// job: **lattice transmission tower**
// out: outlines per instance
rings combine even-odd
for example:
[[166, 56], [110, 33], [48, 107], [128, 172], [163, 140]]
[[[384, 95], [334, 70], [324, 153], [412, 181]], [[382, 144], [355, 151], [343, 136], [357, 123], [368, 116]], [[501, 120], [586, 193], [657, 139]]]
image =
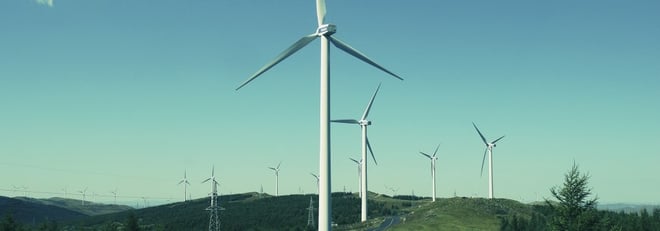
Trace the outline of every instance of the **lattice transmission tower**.
[[307, 226], [310, 227], [315, 228], [314, 217], [314, 211], [315, 209], [313, 205], [313, 199], [314, 198], [310, 197], [310, 204], [308, 209], [307, 207], [308, 213], [308, 217]]

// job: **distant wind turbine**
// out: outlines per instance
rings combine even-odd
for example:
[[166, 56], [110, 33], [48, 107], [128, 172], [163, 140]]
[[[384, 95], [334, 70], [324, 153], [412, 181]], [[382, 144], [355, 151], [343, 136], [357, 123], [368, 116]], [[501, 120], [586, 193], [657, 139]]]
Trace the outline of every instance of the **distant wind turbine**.
[[186, 172], [184, 169], [184, 175], [183, 179], [177, 184], [179, 185], [183, 184], [184, 186], [184, 202], [187, 201], [187, 188], [190, 184], [188, 180], [187, 179]]
[[81, 202], [83, 207], [85, 204], [86, 196], [87, 188], [88, 190], [87, 186], [84, 190], [77, 191], [82, 195], [82, 200]]
[[210, 181], [211, 183], [211, 190], [212, 190], [211, 194], [216, 195], [217, 193], [217, 187], [219, 184], [216, 179], [215, 175], [214, 174], [214, 165], [212, 168], [212, 173], [210, 177], [201, 182], [201, 183], [205, 183]]
[[367, 120], [369, 113], [375, 98], [381, 86], [380, 83], [371, 98], [360, 120], [351, 119], [347, 119], [331, 120], [332, 122], [352, 124], [358, 124], [361, 128], [362, 153], [361, 180], [361, 186], [360, 188], [362, 197], [361, 198], [361, 221], [364, 222], [367, 220], [367, 210], [368, 212], [367, 203], [368, 192], [367, 175], [367, 148], [369, 151], [373, 159], [375, 164], [377, 164], [376, 160], [371, 147], [369, 140], [367, 136], [367, 126], [371, 125], [371, 121]]
[[361, 160], [359, 161], [352, 158], [349, 158], [349, 159], [357, 164], [358, 178], [358, 193], [360, 198], [362, 198], [361, 181], [361, 172], [362, 166], [361, 168], [362, 162]]
[[330, 127], [329, 123], [330, 113], [330, 93], [329, 42], [345, 52], [399, 79], [403, 80], [402, 78], [386, 69], [373, 61], [363, 54], [346, 43], [332, 36], [336, 31], [336, 26], [332, 24], [325, 24], [324, 20], [326, 13], [326, 9], [325, 0], [316, 0], [316, 6], [318, 27], [315, 32], [300, 39], [281, 53], [273, 60], [264, 66], [239, 86], [236, 90], [241, 88], [288, 57], [307, 45], [318, 37], [322, 38], [321, 39], [320, 103], [320, 152], [319, 156], [320, 172], [319, 216], [318, 226], [320, 230], [331, 230], [331, 181], [330, 150]]
[[279, 174], [281, 162], [275, 168], [273, 167], [267, 167], [270, 169], [274, 171], [276, 178], [276, 196], [279, 196]]
[[489, 199], [493, 199], [494, 197], [493, 172], [493, 162], [492, 151], [493, 147], [497, 147], [495, 143], [505, 137], [506, 136], [502, 136], [498, 138], [491, 142], [487, 142], [486, 138], [484, 136], [473, 122], [472, 124], [480, 136], [486, 147], [482, 161], [481, 171], [481, 175], [483, 175], [483, 170], [486, 154], [487, 153], [488, 153], [489, 159]]
[[436, 198], [436, 172], [435, 174], [436, 168], [435, 163], [437, 159], [436, 155], [440, 145], [438, 145], [435, 150], [432, 156], [430, 155], [420, 151], [419, 153], [429, 158], [431, 162], [432, 182], [432, 201], [435, 202]]
[[309, 173], [316, 179], [317, 191], [317, 195], [319, 191], [319, 176], [313, 173]]
[[117, 204], [117, 193], [118, 191], [116, 187], [112, 192], [111, 190], [111, 194], [113, 194], [114, 198], [114, 204]]

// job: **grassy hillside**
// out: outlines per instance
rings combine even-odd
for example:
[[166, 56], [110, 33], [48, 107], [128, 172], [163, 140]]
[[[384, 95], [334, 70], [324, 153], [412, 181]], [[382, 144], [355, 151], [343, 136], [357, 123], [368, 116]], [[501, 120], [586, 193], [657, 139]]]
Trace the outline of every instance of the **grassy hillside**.
[[519, 217], [530, 218], [534, 212], [531, 206], [507, 199], [495, 199], [491, 200], [482, 198], [466, 198], [457, 197], [453, 198], [439, 198], [434, 202], [426, 201], [417, 206], [406, 214], [401, 216], [402, 222], [394, 226], [389, 230], [500, 230], [500, 217], [507, 217], [515, 215]]

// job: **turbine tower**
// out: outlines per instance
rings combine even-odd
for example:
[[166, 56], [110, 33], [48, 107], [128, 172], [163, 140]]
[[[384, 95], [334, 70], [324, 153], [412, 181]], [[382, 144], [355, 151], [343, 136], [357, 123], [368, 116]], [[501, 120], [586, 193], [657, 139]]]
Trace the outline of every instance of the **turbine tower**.
[[432, 201], [435, 202], [436, 200], [436, 173], [435, 175], [436, 168], [435, 163], [437, 159], [436, 155], [440, 145], [438, 145], [435, 150], [432, 156], [430, 155], [420, 151], [419, 153], [429, 158], [431, 162], [432, 182]]
[[64, 193], [64, 198], [68, 198], [67, 194], [68, 196], [68, 186], [66, 186], [62, 189]]
[[367, 203], [368, 192], [367, 177], [367, 148], [369, 151], [376, 165], [377, 163], [367, 136], [367, 126], [371, 125], [371, 121], [367, 120], [368, 115], [372, 106], [374, 100], [378, 92], [381, 85], [379, 84], [377, 88], [367, 106], [360, 120], [350, 119], [331, 120], [332, 122], [352, 124], [356, 124], [360, 125], [362, 134], [361, 138], [362, 146], [361, 169], [361, 188], [360, 186], [361, 194], [361, 221], [364, 222], [367, 220], [367, 210], [368, 212]]
[[117, 191], [118, 191], [116, 187], [112, 192], [111, 190], [111, 194], [113, 194], [114, 198], [114, 203], [116, 206], [117, 202]]
[[496, 142], [500, 140], [506, 136], [502, 136], [498, 138], [491, 142], [487, 142], [486, 138], [484, 136], [473, 122], [472, 124], [480, 136], [486, 147], [482, 161], [481, 171], [481, 175], [483, 175], [483, 170], [486, 154], [487, 153], [488, 153], [489, 159], [489, 199], [493, 199], [494, 197], [493, 172], [493, 164], [492, 151], [493, 147], [496, 147]]
[[276, 196], [279, 196], [279, 174], [281, 162], [275, 168], [273, 167], [267, 167], [270, 169], [274, 171], [276, 178]]
[[309, 173], [316, 179], [317, 191], [317, 195], [319, 192], [319, 176], [313, 173]]
[[359, 161], [352, 158], [349, 158], [349, 159], [357, 164], [358, 178], [358, 190], [359, 198], [362, 198], [361, 183], [361, 172], [362, 166], [361, 168], [362, 162], [361, 160]]
[[318, 37], [321, 39], [320, 64], [320, 138], [319, 168], [320, 174], [319, 213], [318, 223], [319, 230], [331, 230], [331, 180], [330, 149], [330, 95], [329, 42], [343, 51], [403, 81], [403, 79], [373, 61], [363, 54], [346, 43], [332, 36], [336, 31], [336, 26], [332, 24], [326, 24], [324, 20], [326, 12], [325, 0], [316, 0], [316, 6], [318, 27], [315, 32], [300, 39], [281, 53], [273, 60], [264, 66], [239, 86], [236, 90], [241, 88], [271, 68], [285, 59], [310, 43]]
[[190, 184], [188, 180], [187, 179], [186, 172], [184, 169], [184, 175], [183, 179], [177, 184], [179, 185], [183, 184], [184, 186], [184, 202], [188, 201], [187, 200], [187, 188]]
[[220, 207], [217, 202], [217, 187], [219, 184], [216, 179], [214, 173], [214, 167], [212, 167], [212, 175], [201, 183], [205, 183], [210, 181], [211, 185], [210, 202], [210, 206], [204, 210], [210, 211], [209, 224], [209, 231], [220, 231], [220, 222], [218, 214], [219, 211], [224, 209]]
[[82, 196], [82, 200], [81, 202], [83, 207], [85, 204], [86, 196], [86, 192], [88, 188], [87, 187], [83, 190], [78, 191]]

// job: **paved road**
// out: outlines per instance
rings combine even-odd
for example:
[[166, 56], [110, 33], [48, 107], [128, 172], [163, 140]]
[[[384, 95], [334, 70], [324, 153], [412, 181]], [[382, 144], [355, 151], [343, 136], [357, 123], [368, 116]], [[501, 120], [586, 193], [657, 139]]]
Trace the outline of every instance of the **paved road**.
[[385, 219], [378, 228], [372, 229], [369, 231], [383, 231], [389, 228], [390, 226], [398, 224], [400, 221], [400, 217], [398, 216], [393, 216]]

